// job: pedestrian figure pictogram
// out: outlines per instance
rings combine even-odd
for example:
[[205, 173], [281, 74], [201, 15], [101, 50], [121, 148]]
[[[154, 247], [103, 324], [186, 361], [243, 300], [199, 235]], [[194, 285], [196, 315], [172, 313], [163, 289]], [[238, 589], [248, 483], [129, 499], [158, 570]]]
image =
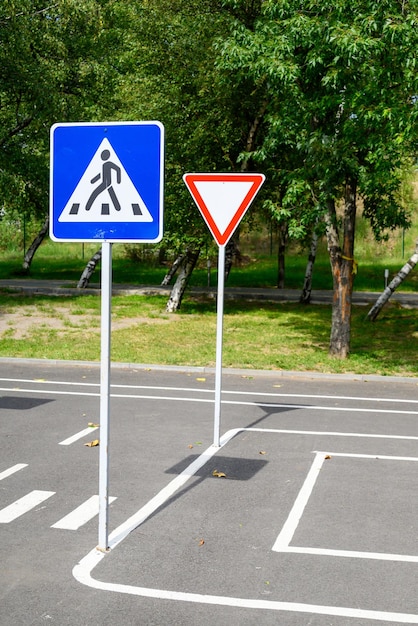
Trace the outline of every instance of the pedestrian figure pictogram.
[[153, 222], [153, 218], [123, 165], [119, 159], [109, 140], [105, 138], [101, 142], [86, 168], [81, 178], [58, 219], [59, 222]]
[[[116, 181], [119, 185], [121, 182], [121, 169], [111, 161], [109, 161], [110, 155], [110, 150], [102, 150], [101, 157], [104, 162], [102, 168], [102, 174], [97, 174], [91, 181], [92, 184], [102, 179], [98, 187], [95, 188], [90, 197], [86, 205], [86, 210], [89, 211], [97, 197], [107, 190], [113, 203], [114, 207], [117, 211], [122, 210], [112, 185], [112, 170], [116, 171]], [[104, 203], [102, 205], [102, 214], [109, 214], [109, 205]]]

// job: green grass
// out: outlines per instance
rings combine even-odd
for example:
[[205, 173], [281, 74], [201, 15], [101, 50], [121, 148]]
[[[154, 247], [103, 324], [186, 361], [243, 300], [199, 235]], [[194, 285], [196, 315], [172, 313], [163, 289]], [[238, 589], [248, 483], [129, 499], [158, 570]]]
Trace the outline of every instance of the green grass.
[[[229, 301], [225, 303], [223, 358], [224, 367], [276, 370], [314, 371], [318, 372], [418, 376], [418, 333], [417, 329], [418, 311], [388, 306], [375, 323], [365, 321], [366, 308], [354, 306], [352, 328], [352, 354], [348, 360], [338, 360], [328, 357], [328, 347], [331, 311], [329, 306], [303, 306], [296, 304], [277, 304], [240, 301]], [[112, 360], [116, 362], [215, 367], [216, 310], [213, 300], [185, 298], [181, 312], [171, 316], [165, 312], [166, 299], [161, 297], [117, 296], [112, 299]], [[94, 296], [62, 297], [0, 295], [0, 306], [3, 313], [0, 317], [0, 356], [51, 359], [100, 361], [100, 298]], [[9, 315], [18, 312], [17, 319], [10, 323]]]
[[[386, 306], [375, 323], [365, 321], [366, 308], [353, 307], [351, 357], [343, 361], [330, 358], [328, 352], [331, 306], [301, 306], [297, 304], [280, 304], [228, 301], [225, 305], [223, 363], [225, 367], [367, 374], [418, 376], [418, 330], [418, 311]], [[188, 291], [179, 313], [171, 316], [165, 312], [166, 298], [128, 296], [114, 297], [112, 304], [112, 360], [119, 362], [213, 367], [215, 363], [216, 315], [214, 300], [192, 299]], [[97, 296], [59, 297], [26, 297], [3, 293], [0, 297], [0, 356], [34, 358], [98, 361], [100, 357], [100, 300]], [[391, 277], [398, 272], [415, 249], [413, 229], [403, 238], [401, 233], [394, 233], [387, 243], [376, 244], [360, 220], [356, 256], [359, 268], [354, 287], [358, 291], [383, 291], [384, 271], [388, 267]], [[227, 287], [266, 287], [274, 289], [277, 284], [277, 244], [264, 233], [253, 232], [241, 236], [242, 263], [232, 268]], [[36, 255], [30, 273], [31, 278], [49, 280], [70, 280], [75, 284], [97, 246], [92, 244], [65, 244], [46, 241]], [[121, 245], [113, 245], [113, 282], [158, 286], [166, 273], [168, 264], [160, 267], [149, 252], [152, 248], [143, 247], [138, 261]], [[286, 288], [302, 289], [307, 253], [292, 245], [286, 256]], [[332, 281], [326, 245], [322, 240], [314, 268], [313, 289], [332, 289]], [[21, 277], [22, 252], [2, 251], [0, 255], [0, 278]], [[191, 285], [205, 287], [208, 283], [206, 257], [204, 253], [192, 277]], [[418, 291], [418, 266], [401, 285], [401, 291]], [[210, 285], [215, 287], [217, 283], [216, 250], [214, 246], [210, 249], [211, 259]], [[100, 270], [94, 273], [92, 283], [100, 281]]]
[[[23, 254], [15, 251], [10, 252], [4, 251], [0, 254], [0, 279], [17, 278], [30, 278], [44, 280], [69, 280], [77, 283], [87, 263], [100, 246], [92, 244], [69, 244], [52, 242], [47, 240], [37, 252], [32, 263], [29, 274], [24, 274], [22, 270]], [[114, 282], [140, 284], [159, 284], [165, 275], [166, 269], [132, 261], [124, 254], [124, 245], [113, 245], [113, 276]], [[92, 277], [91, 283], [98, 283], [100, 279], [100, 264]]]
[[[406, 233], [395, 231], [387, 242], [375, 242], [365, 221], [359, 217], [357, 224], [356, 250], [355, 257], [358, 264], [358, 271], [353, 288], [358, 291], [382, 291], [384, 284], [384, 270], [389, 269], [390, 279], [396, 274], [415, 250], [415, 241], [418, 223]], [[277, 242], [269, 237], [265, 230], [246, 232], [244, 228], [240, 242], [243, 259], [242, 263], [234, 266], [228, 280], [227, 287], [262, 287], [275, 288], [277, 284]], [[100, 246], [93, 244], [80, 244], [58, 243], [46, 240], [36, 254], [30, 270], [30, 277], [36, 279], [78, 281], [87, 262]], [[160, 284], [172, 259], [170, 255], [165, 265], [159, 265], [152, 255], [152, 246], [127, 246], [117, 243], [113, 247], [113, 282], [149, 285]], [[303, 284], [307, 255], [296, 243], [287, 249], [285, 287], [300, 290]], [[313, 276], [313, 289], [332, 289], [332, 280], [325, 240], [320, 243]], [[2, 250], [0, 254], [0, 279], [22, 277], [21, 267], [23, 258], [23, 252]], [[204, 250], [191, 279], [191, 285], [203, 287], [208, 285], [207, 257]], [[401, 286], [399, 291], [418, 291], [418, 269], [411, 272]], [[208, 248], [211, 262], [210, 285], [217, 286], [216, 246]], [[92, 283], [98, 283], [100, 279], [99, 268], [92, 277]], [[139, 249], [136, 261], [133, 253]]]

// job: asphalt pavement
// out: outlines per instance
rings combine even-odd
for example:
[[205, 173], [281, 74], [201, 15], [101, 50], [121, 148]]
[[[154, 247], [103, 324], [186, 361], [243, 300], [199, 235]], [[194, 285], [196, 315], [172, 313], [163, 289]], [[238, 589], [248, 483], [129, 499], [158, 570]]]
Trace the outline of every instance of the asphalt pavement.
[[275, 372], [224, 372], [222, 382], [221, 446], [214, 446], [214, 373], [191, 369], [112, 366], [109, 451], [110, 467], [109, 552], [97, 551], [98, 531], [96, 500], [100, 470], [100, 368], [95, 364], [10, 360], [0, 362], [0, 625], [121, 626], [370, 626], [381, 624], [418, 624], [417, 470], [418, 414], [417, 379], [354, 379]]
[[[221, 446], [214, 446], [214, 370], [207, 368], [177, 368], [120, 364], [111, 365], [109, 552], [98, 550], [98, 495], [100, 435], [100, 371], [97, 363], [0, 359], [0, 626], [35, 626], [47, 623], [68, 626], [256, 626], [370, 626], [381, 623], [418, 625], [417, 471], [418, 413], [417, 378], [225, 370], [222, 379]], [[18, 292], [67, 295], [81, 292], [69, 281], [0, 280], [0, 288]], [[273, 301], [298, 301], [299, 291], [270, 289], [228, 289], [224, 296]], [[113, 284], [114, 293], [169, 294], [170, 288]], [[352, 301], [370, 306], [380, 294], [356, 293]], [[393, 294], [402, 306], [417, 306], [416, 294]], [[331, 292], [312, 293], [312, 302], [331, 302]], [[81, 293], [101, 293], [98, 284]]]

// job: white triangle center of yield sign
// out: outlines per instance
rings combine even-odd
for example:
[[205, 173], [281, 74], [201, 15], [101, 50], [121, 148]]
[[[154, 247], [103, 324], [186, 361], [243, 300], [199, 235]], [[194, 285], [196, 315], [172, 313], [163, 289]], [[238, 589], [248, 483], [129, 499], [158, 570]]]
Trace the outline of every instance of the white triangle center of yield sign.
[[109, 141], [105, 137], [98, 148], [59, 217], [58, 222], [152, 222], [153, 218]]
[[253, 181], [240, 181], [231, 183], [223, 181], [195, 181], [195, 185], [215, 224], [221, 234], [225, 233], [245, 199], [249, 191], [253, 185]]

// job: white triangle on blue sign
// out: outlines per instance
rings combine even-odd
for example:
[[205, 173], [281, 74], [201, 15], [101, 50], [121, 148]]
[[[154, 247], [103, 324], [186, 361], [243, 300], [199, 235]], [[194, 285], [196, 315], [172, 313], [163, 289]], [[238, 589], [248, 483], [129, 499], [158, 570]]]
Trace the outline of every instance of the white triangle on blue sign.
[[90, 222], [152, 222], [153, 218], [109, 141], [106, 137], [102, 141], [69, 199], [58, 219], [59, 222], [85, 223]]

